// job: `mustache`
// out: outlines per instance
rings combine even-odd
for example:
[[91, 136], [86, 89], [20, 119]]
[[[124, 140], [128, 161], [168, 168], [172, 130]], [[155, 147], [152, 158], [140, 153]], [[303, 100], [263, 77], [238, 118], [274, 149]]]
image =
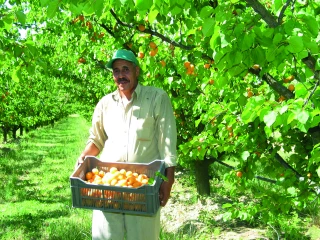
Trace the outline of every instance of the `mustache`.
[[120, 84], [122, 82], [130, 82], [128, 79], [124, 78], [119, 78], [119, 80], [118, 78], [116, 82]]

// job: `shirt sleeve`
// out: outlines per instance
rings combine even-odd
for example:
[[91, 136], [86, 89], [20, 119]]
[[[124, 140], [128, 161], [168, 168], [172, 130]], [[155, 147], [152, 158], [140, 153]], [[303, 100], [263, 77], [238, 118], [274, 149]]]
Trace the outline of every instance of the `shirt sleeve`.
[[103, 148], [108, 137], [107, 136], [103, 126], [103, 109], [104, 105], [102, 99], [97, 105], [95, 108], [92, 118], [92, 125], [89, 131], [89, 135], [90, 134], [88, 139], [87, 144], [91, 142], [95, 144], [100, 151], [101, 152]]
[[155, 109], [156, 117], [156, 136], [158, 140], [158, 147], [161, 159], [165, 161], [166, 168], [169, 167], [176, 166], [177, 152], [176, 148], [177, 142], [177, 136], [176, 123], [171, 102], [169, 97], [166, 92], [162, 92], [162, 93], [158, 95], [158, 99], [156, 101], [157, 105]]

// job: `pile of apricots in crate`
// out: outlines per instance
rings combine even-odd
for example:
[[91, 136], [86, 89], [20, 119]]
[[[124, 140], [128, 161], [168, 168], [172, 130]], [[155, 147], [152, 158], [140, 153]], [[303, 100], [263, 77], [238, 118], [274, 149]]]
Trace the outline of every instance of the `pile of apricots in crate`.
[[96, 167], [90, 171], [86, 172], [85, 178], [87, 183], [100, 184], [108, 186], [115, 186], [137, 188], [144, 185], [149, 184], [150, 184], [151, 179], [145, 174], [138, 174], [137, 172], [127, 171], [124, 169], [117, 170], [119, 169], [115, 167], [111, 167], [108, 171], [100, 170]]

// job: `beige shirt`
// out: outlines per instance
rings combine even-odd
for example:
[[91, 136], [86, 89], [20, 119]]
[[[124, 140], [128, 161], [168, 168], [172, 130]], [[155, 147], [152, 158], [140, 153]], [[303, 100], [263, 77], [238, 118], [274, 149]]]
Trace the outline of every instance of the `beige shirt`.
[[93, 114], [92, 125], [88, 142], [92, 142], [97, 146], [101, 153], [100, 158], [103, 161], [120, 161], [129, 162], [148, 163], [156, 159], [165, 160], [166, 167], [175, 166], [177, 156], [176, 150], [177, 136], [176, 125], [172, 107], [170, 100], [166, 92], [157, 88], [138, 84], [129, 102], [123, 102], [118, 91], [109, 94], [102, 98], [97, 105]]

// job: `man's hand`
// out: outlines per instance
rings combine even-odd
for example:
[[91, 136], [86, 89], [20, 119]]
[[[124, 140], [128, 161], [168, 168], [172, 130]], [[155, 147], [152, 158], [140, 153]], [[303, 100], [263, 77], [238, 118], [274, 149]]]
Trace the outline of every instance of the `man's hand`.
[[74, 170], [78, 168], [78, 166], [82, 164], [84, 160], [84, 157], [81, 155], [77, 160], [74, 167]]
[[93, 142], [87, 144], [84, 150], [80, 155], [75, 164], [75, 168], [76, 170], [78, 166], [82, 164], [86, 156], [97, 156], [100, 152], [100, 151]]
[[81, 165], [84, 161], [84, 158], [81, 156], [80, 156], [77, 161], [77, 166]]
[[169, 199], [172, 186], [172, 184], [166, 181], [163, 181], [163, 182], [160, 187], [159, 194], [160, 206], [164, 207], [167, 203]]
[[169, 199], [172, 186], [174, 182], [174, 175], [175, 167], [168, 167], [165, 172], [166, 176], [168, 179], [168, 181], [163, 181], [163, 182], [160, 187], [159, 192], [159, 194], [160, 206], [164, 207], [167, 203]]

